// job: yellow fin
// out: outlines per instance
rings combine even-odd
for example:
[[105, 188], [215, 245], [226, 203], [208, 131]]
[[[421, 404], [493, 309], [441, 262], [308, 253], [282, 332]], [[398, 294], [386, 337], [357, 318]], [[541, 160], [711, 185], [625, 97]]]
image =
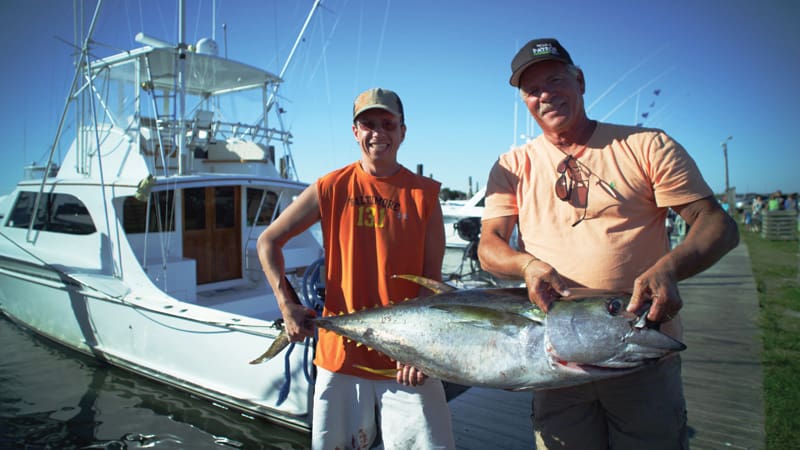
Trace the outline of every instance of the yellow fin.
[[249, 362], [249, 364], [254, 365], [262, 363], [271, 359], [279, 353], [290, 344], [290, 341], [288, 335], [284, 329], [282, 329], [269, 348], [261, 355], [255, 359]]
[[383, 376], [389, 378], [395, 378], [397, 373], [397, 369], [375, 369], [360, 365], [354, 365], [353, 367], [376, 375]]
[[420, 276], [414, 275], [393, 275], [392, 278], [398, 278], [408, 280], [416, 283], [430, 290], [436, 294], [453, 291], [457, 289], [456, 288], [445, 283]]

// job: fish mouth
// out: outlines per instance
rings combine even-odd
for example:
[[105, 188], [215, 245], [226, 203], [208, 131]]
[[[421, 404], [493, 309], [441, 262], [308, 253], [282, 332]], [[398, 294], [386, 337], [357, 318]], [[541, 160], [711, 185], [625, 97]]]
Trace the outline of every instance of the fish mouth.
[[545, 347], [545, 353], [551, 368], [561, 370], [565, 370], [577, 374], [590, 374], [609, 373], [630, 371], [632, 367], [611, 367], [582, 363], [571, 362], [560, 358], [549, 343]]
[[611, 367], [578, 363], [566, 361], [549, 354], [548, 357], [551, 365], [554, 369], [563, 370], [576, 374], [591, 375], [595, 375], [617, 373], [623, 373], [638, 369], [655, 361], [645, 361], [639, 366]]
[[545, 338], [545, 343], [544, 347], [545, 355], [551, 368], [565, 370], [577, 373], [588, 373], [596, 368], [599, 369], [604, 369], [602, 367], [572, 362], [560, 358], [551, 344], [550, 344], [549, 339]]

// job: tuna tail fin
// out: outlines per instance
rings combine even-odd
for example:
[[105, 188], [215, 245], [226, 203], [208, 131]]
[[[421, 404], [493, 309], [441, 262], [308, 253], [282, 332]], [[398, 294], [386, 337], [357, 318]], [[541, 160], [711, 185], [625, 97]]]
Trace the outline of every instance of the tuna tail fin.
[[404, 275], [393, 275], [392, 278], [398, 278], [408, 280], [416, 283], [430, 290], [435, 294], [437, 294], [454, 291], [456, 290], [456, 288], [447, 284], [446, 283], [416, 275], [402, 274]]
[[[263, 354], [250, 362], [251, 365], [259, 364], [269, 360], [278, 354], [290, 344], [290, 340], [283, 323], [280, 324], [280, 332], [271, 345]], [[303, 305], [288, 278], [284, 274], [283, 281], [288, 289], [288, 293], [292, 301], [298, 304]]]
[[275, 339], [268, 349], [261, 355], [255, 359], [249, 362], [249, 364], [254, 365], [262, 363], [271, 359], [278, 354], [289, 345], [290, 341], [287, 333], [284, 327]]

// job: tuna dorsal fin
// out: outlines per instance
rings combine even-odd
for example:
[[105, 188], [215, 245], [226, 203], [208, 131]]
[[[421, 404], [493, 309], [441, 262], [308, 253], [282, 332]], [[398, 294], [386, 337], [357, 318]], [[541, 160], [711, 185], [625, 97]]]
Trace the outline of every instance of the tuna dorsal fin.
[[420, 276], [414, 275], [402, 274], [404, 275], [393, 275], [393, 278], [399, 278], [408, 280], [416, 283], [430, 290], [436, 294], [454, 291], [456, 288], [445, 283], [431, 279]]

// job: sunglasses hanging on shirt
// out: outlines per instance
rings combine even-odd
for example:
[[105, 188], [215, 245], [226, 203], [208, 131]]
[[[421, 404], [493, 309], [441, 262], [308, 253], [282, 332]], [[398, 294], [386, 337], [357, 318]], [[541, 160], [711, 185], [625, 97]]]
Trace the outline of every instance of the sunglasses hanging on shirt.
[[561, 201], [570, 202], [574, 207], [583, 207], [583, 214], [577, 221], [572, 224], [573, 227], [585, 220], [588, 203], [588, 178], [585, 179], [578, 162], [572, 155], [567, 155], [567, 157], [560, 161], [556, 169], [559, 176], [555, 184], [555, 194]]

